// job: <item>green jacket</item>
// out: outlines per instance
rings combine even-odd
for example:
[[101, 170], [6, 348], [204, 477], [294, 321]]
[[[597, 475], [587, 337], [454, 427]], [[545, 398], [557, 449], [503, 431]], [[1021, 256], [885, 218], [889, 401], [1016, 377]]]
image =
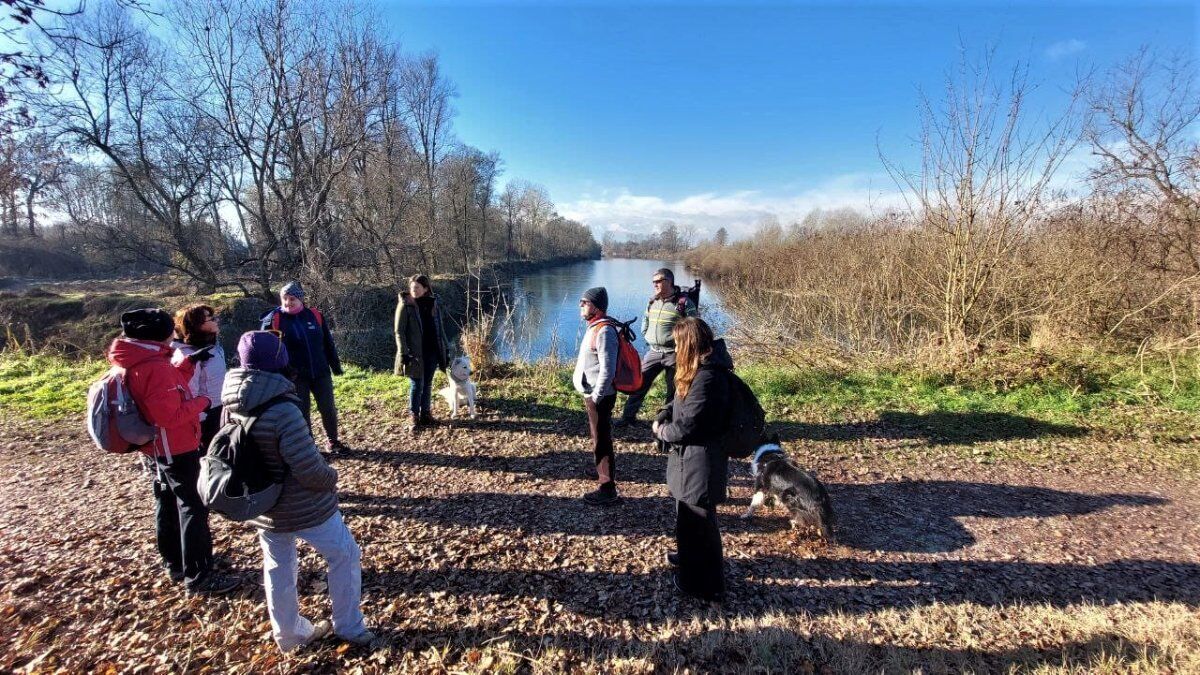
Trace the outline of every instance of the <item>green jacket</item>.
[[[400, 296], [394, 320], [394, 330], [397, 349], [394, 366], [394, 374], [419, 379], [424, 376], [423, 366], [422, 325], [420, 311], [411, 295], [404, 291]], [[435, 295], [433, 309], [434, 327], [437, 336], [438, 352], [438, 368], [445, 369], [448, 364], [448, 353], [440, 307]]]
[[676, 322], [685, 317], [696, 316], [698, 311], [694, 303], [677, 286], [674, 294], [665, 299], [654, 298], [650, 301], [641, 325], [641, 330], [650, 348], [662, 352], [675, 352], [675, 347], [672, 331]]

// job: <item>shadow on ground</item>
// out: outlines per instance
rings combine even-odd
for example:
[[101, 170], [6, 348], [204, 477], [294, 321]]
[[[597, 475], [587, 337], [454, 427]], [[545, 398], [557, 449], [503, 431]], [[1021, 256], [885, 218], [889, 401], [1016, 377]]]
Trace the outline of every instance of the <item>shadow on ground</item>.
[[961, 444], [1029, 439], [1045, 437], [1077, 437], [1087, 434], [1087, 428], [1047, 422], [1024, 416], [1004, 413], [970, 412], [946, 412], [916, 413], [896, 411], [884, 411], [877, 419], [858, 422], [826, 424], [771, 422], [769, 427], [779, 433], [782, 440], [849, 441], [865, 439], [884, 440], [919, 439], [930, 445]]

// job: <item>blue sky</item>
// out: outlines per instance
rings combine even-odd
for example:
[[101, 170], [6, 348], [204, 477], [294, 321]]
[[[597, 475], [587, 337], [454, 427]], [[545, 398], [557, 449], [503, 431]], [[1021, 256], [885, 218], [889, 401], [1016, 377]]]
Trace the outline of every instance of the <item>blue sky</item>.
[[407, 52], [435, 49], [458, 89], [456, 130], [464, 142], [503, 154], [507, 178], [525, 178], [546, 186], [562, 213], [585, 221], [599, 232], [607, 228], [644, 229], [669, 218], [710, 231], [721, 224], [746, 233], [764, 213], [775, 213], [785, 221], [814, 206], [866, 205], [896, 191], [879, 163], [877, 146], [902, 161], [913, 156], [919, 90], [937, 93], [963, 46], [974, 55], [994, 45], [1000, 67], [1027, 61], [1035, 88], [1030, 111], [1051, 113], [1061, 107], [1078, 71], [1108, 66], [1146, 45], [1196, 54], [1198, 17], [1194, 3], [1007, 2], [826, 4], [796, 3], [455, 3], [405, 2], [380, 5], [385, 24]]

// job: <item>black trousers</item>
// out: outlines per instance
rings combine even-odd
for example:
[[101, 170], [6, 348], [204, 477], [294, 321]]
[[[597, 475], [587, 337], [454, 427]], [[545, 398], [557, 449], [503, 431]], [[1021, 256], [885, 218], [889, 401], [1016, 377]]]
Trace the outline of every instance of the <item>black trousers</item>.
[[322, 423], [328, 441], [335, 441], [339, 440], [338, 417], [335, 403], [332, 377], [328, 373], [323, 377], [312, 380], [302, 376], [296, 378], [295, 382], [296, 390], [301, 402], [301, 408], [307, 423], [311, 426], [311, 410], [312, 398], [316, 398], [316, 404], [321, 417]]
[[725, 588], [722, 545], [715, 507], [702, 507], [676, 501], [677, 517], [675, 535], [679, 561], [678, 572], [679, 585], [685, 592], [702, 597], [710, 598], [724, 593]]
[[194, 451], [184, 454], [176, 454], [169, 465], [165, 458], [157, 458], [158, 472], [154, 482], [154, 493], [156, 501], [156, 523], [157, 547], [165, 565], [173, 577], [181, 577], [190, 585], [199, 582], [212, 564], [212, 539], [208, 523], [208, 510], [201, 501], [197, 488], [202, 452]]
[[207, 410], [205, 419], [201, 421], [201, 432], [200, 453], [206, 453], [209, 445], [221, 427], [221, 417], [223, 410], [223, 406], [216, 406]]
[[621, 417], [626, 420], [632, 420], [636, 418], [652, 385], [660, 373], [666, 373], [666, 402], [667, 406], [673, 401], [675, 386], [675, 354], [650, 349], [647, 352], [642, 362], [642, 371], [643, 383], [641, 388], [636, 392], [629, 395], [625, 403]]
[[616, 394], [611, 394], [600, 398], [599, 402], [594, 402], [590, 396], [585, 396], [585, 403], [589, 424], [589, 430], [593, 445], [595, 464], [599, 482], [601, 487], [608, 486], [615, 487], [615, 460], [612, 433], [612, 412], [615, 406]]

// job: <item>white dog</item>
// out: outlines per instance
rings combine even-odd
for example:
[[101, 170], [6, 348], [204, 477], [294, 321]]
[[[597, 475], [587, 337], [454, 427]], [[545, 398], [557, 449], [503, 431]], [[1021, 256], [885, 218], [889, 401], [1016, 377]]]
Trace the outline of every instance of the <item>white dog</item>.
[[457, 417], [460, 406], [467, 405], [471, 419], [476, 419], [476, 399], [477, 387], [470, 379], [471, 371], [470, 360], [465, 356], [459, 356], [453, 360], [448, 372], [450, 382], [448, 386], [440, 390], [440, 394], [445, 398], [451, 410], [451, 418]]

